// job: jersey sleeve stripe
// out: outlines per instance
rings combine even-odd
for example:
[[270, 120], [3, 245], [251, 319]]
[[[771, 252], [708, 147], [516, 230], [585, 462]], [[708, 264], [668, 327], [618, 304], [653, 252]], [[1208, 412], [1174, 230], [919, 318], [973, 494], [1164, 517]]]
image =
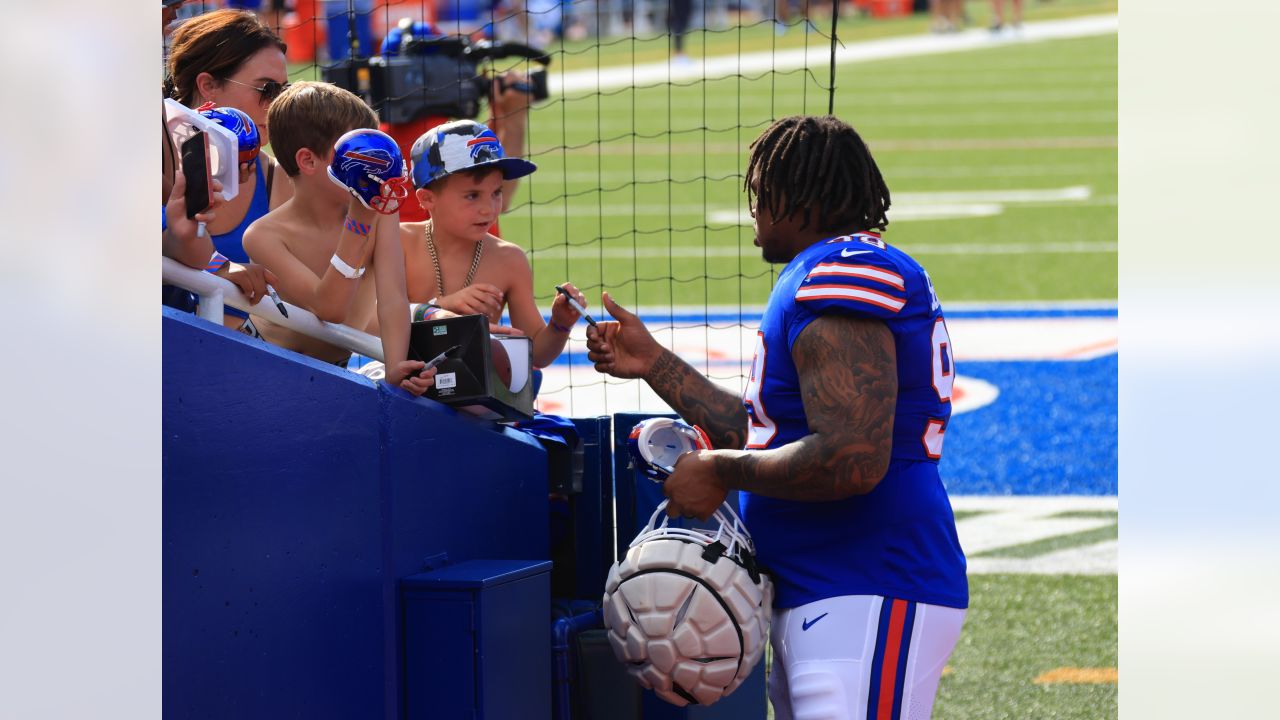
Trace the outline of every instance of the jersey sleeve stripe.
[[899, 290], [905, 290], [905, 285], [902, 276], [896, 273], [873, 266], [863, 265], [851, 265], [834, 262], [827, 262], [815, 266], [809, 273], [809, 277], [828, 276], [855, 276], [875, 280], [894, 287]]
[[798, 290], [795, 296], [797, 300], [806, 301], [835, 299], [859, 301], [878, 306], [896, 312], [900, 311], [907, 301], [868, 289], [837, 285], [814, 285]]

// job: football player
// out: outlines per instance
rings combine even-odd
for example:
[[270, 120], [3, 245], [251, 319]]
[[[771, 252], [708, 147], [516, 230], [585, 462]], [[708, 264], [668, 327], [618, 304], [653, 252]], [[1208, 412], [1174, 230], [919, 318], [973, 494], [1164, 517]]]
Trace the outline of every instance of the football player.
[[958, 638], [968, 602], [966, 566], [938, 466], [949, 418], [954, 362], [942, 308], [927, 273], [913, 258], [883, 240], [891, 195], [871, 154], [854, 128], [834, 117], [793, 116], [774, 122], [752, 145], [745, 186], [763, 259], [783, 266], [766, 305], [746, 393], [740, 398], [718, 386], [655, 341], [639, 319], [604, 295], [604, 306], [616, 320], [588, 330], [589, 357], [598, 371], [622, 378], [641, 378], [687, 421], [706, 430], [716, 449], [683, 454], [664, 486], [669, 513], [708, 517], [732, 489], [738, 489], [743, 520], [756, 540], [760, 563], [773, 574], [776, 590], [772, 628], [774, 660], [769, 692], [778, 720], [800, 717], [889, 719], [929, 717], [942, 670]]

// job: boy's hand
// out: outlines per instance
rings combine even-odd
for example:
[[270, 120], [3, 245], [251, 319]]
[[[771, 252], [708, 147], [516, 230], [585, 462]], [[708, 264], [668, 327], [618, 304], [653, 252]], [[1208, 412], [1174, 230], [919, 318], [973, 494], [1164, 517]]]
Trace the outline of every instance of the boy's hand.
[[251, 303], [255, 303], [266, 295], [266, 284], [274, 285], [278, 283], [276, 276], [263, 266], [251, 263], [242, 265], [234, 263], [229, 263], [225, 266], [227, 269], [226, 278], [236, 284], [244, 295], [246, 295]]
[[451, 294], [436, 299], [437, 304], [446, 309], [462, 315], [473, 314], [481, 314], [492, 318], [501, 316], [503, 304], [503, 294], [497, 287], [487, 283], [476, 283]]
[[[577, 322], [581, 315], [568, 301], [562, 293], [557, 292], [551, 308], [551, 321], [559, 326], [571, 328]], [[566, 282], [560, 285], [567, 291], [585, 308], [587, 304], [585, 297], [572, 283]]]
[[437, 368], [432, 368], [424, 373], [420, 373], [426, 363], [419, 360], [406, 360], [401, 361], [391, 368], [387, 368], [385, 379], [387, 383], [405, 390], [417, 396], [421, 396], [434, 385]]
[[594, 327], [587, 327], [588, 358], [599, 372], [626, 379], [644, 377], [661, 354], [663, 350], [637, 316], [621, 307], [605, 292], [602, 296], [603, 306], [618, 322], [600, 322]]

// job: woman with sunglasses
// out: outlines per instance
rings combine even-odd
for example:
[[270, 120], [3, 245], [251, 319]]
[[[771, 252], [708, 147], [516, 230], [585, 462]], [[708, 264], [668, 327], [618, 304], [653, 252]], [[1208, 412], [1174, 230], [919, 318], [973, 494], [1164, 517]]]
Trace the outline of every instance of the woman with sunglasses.
[[[218, 107], [233, 107], [245, 112], [256, 124], [264, 147], [269, 141], [267, 110], [272, 102], [288, 86], [284, 42], [252, 12], [222, 9], [196, 17], [182, 24], [174, 33], [167, 66], [164, 95], [194, 109], [209, 102]], [[220, 206], [215, 219], [207, 228], [218, 252], [235, 263], [247, 264], [249, 259], [242, 246], [242, 234], [252, 222], [289, 199], [294, 192], [286, 174], [276, 172], [277, 163], [265, 153], [259, 153], [257, 159], [241, 166], [240, 191], [236, 197]], [[163, 197], [168, 198], [177, 162], [177, 152], [165, 133]]]

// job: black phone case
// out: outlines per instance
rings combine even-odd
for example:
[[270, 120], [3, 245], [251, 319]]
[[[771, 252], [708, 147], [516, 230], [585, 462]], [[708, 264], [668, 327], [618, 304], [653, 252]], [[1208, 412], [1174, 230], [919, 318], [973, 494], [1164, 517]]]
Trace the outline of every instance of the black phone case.
[[186, 203], [186, 214], [188, 219], [193, 219], [195, 215], [207, 209], [210, 204], [210, 196], [211, 178], [209, 173], [208, 150], [208, 141], [204, 131], [198, 131], [182, 144], [182, 170], [187, 182], [184, 196]]

